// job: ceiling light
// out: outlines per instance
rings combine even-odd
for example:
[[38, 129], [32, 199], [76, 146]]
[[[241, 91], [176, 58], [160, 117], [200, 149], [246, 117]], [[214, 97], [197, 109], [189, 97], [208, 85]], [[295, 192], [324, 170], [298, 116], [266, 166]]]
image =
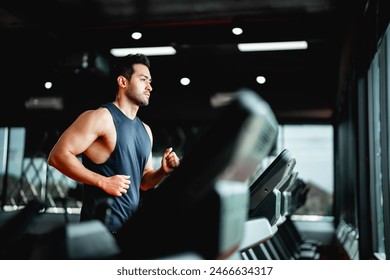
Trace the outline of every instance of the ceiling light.
[[138, 32], [133, 32], [131, 36], [133, 39], [137, 40], [141, 38], [142, 37], [142, 33]]
[[110, 50], [111, 54], [117, 57], [125, 56], [132, 53], [141, 53], [150, 56], [157, 56], [162, 55], [160, 56], [167, 55], [172, 55], [176, 54], [176, 50], [173, 47], [169, 46], [162, 46], [158, 47], [150, 47], [130, 48], [115, 48]]
[[180, 81], [180, 83], [184, 86], [186, 86], [190, 84], [190, 79], [186, 77], [183, 77]]
[[236, 35], [241, 35], [243, 32], [242, 28], [236, 27], [232, 29], [232, 33]]
[[45, 82], [44, 86], [47, 90], [48, 89], [52, 88], [52, 82], [48, 81], [46, 82]]
[[289, 41], [285, 42], [277, 42], [255, 43], [244, 43], [238, 44], [238, 48], [241, 52], [262, 51], [288, 50], [307, 49], [308, 45], [306, 41]]
[[256, 81], [260, 84], [264, 84], [266, 82], [266, 78], [263, 76], [258, 76], [256, 79]]

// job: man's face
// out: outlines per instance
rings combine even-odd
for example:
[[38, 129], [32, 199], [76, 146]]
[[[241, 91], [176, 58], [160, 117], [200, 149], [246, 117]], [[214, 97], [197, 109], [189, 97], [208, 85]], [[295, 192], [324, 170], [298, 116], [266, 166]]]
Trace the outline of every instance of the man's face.
[[133, 65], [134, 72], [130, 79], [128, 87], [126, 92], [127, 97], [133, 101], [136, 105], [141, 106], [147, 106], [149, 103], [150, 93], [152, 90], [151, 81], [152, 81], [150, 72], [147, 66], [140, 64]]

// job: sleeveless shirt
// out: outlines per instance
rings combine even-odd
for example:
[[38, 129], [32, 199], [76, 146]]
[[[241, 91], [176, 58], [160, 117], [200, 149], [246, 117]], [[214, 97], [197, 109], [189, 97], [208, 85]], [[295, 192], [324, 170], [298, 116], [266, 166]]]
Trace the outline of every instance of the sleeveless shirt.
[[105, 223], [110, 231], [117, 231], [124, 223], [130, 219], [137, 209], [139, 205], [140, 195], [140, 185], [144, 168], [147, 162], [151, 152], [151, 142], [145, 127], [139, 118], [130, 119], [118, 108], [112, 103], [107, 103], [100, 106], [108, 109], [112, 116], [116, 131], [117, 138], [115, 148], [107, 160], [101, 164], [96, 164], [83, 154], [82, 159], [83, 164], [89, 169], [95, 172], [108, 177], [115, 175], [130, 175], [130, 186], [126, 193], [119, 197], [110, 195], [97, 187], [84, 184], [84, 194], [80, 220], [96, 219], [99, 214], [99, 206], [109, 204], [109, 214], [106, 218]]

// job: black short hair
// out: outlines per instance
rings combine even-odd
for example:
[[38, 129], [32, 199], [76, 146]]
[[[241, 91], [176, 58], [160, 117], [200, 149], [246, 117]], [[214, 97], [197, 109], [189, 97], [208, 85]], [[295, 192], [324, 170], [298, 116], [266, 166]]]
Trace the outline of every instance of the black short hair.
[[134, 72], [133, 64], [142, 64], [150, 68], [150, 62], [147, 56], [143, 54], [139, 53], [136, 54], [130, 54], [123, 57], [118, 58], [112, 69], [112, 77], [115, 81], [117, 77], [121, 75], [125, 77], [130, 80], [131, 77]]

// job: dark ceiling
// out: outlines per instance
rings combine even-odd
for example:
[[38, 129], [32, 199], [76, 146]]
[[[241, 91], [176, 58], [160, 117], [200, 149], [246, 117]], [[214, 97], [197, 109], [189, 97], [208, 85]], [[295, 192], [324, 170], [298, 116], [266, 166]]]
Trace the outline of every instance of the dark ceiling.
[[[183, 122], [205, 121], [210, 114], [210, 97], [217, 92], [230, 92], [242, 87], [253, 89], [268, 102], [281, 122], [297, 121], [308, 122], [313, 121], [330, 122], [336, 105], [341, 47], [352, 7], [349, 3], [360, 3], [365, 1], [317, 0], [227, 0], [222, 1], [136, 0], [50, 0], [42, 1], [20, 0], [2, 0], [0, 6], [0, 51], [1, 69], [0, 88], [3, 98], [1, 109], [10, 112], [2, 116], [2, 125], [32, 121], [35, 117], [58, 122], [59, 126], [72, 120], [83, 110], [96, 107], [102, 102], [113, 100], [115, 94], [108, 89], [107, 73], [114, 59], [109, 50], [115, 47], [155, 46], [170, 45], [176, 48], [177, 54], [173, 56], [151, 56], [153, 83], [154, 88], [150, 106], [141, 109], [140, 114], [150, 122], [172, 121]], [[307, 40], [308, 50], [239, 53], [236, 43], [280, 41]], [[63, 110], [26, 110], [26, 102], [32, 97], [62, 97], [64, 104]], [[268, 81], [260, 86], [254, 81], [257, 75], [264, 75]], [[183, 87], [178, 81], [184, 76], [192, 78], [190, 85]], [[141, 40], [133, 40], [130, 35], [135, 30], [143, 33]], [[49, 91], [42, 86], [47, 79], [54, 81], [53, 88]], [[237, 26], [245, 31], [239, 36], [233, 35], [231, 29]], [[88, 67], [83, 66], [82, 59], [86, 54], [89, 60]]]

